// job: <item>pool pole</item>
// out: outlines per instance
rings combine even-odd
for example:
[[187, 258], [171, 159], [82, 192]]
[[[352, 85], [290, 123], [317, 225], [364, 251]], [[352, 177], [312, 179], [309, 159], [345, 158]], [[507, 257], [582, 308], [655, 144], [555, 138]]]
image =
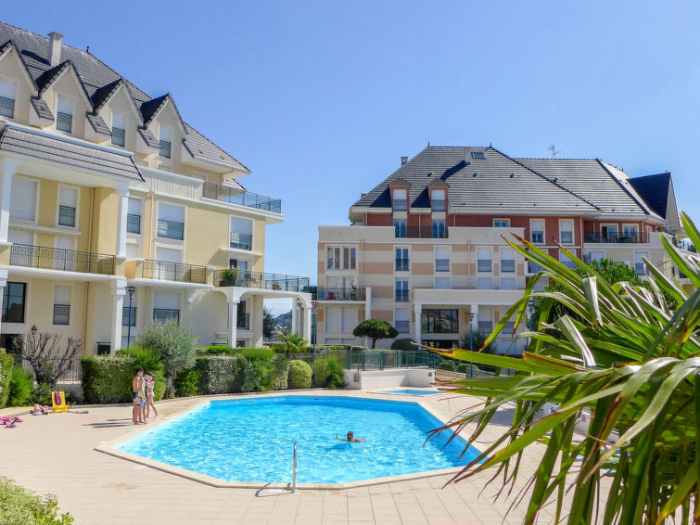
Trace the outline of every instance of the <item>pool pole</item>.
[[297, 465], [297, 444], [298, 443], [294, 442], [293, 449], [293, 471], [292, 490], [292, 494], [296, 493], [296, 487]]

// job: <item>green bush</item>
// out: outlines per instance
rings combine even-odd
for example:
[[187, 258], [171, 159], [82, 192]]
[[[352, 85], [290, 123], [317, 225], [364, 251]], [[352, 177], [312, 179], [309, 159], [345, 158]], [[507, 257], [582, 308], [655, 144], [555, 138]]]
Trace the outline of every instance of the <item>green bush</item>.
[[312, 365], [313, 379], [313, 385], [316, 387], [335, 389], [344, 386], [344, 368], [339, 359], [331, 356], [326, 358], [318, 358], [314, 360]]
[[52, 495], [42, 497], [22, 487], [16, 485], [10, 480], [6, 478], [0, 478], [0, 520], [3, 525], [21, 525], [30, 524], [53, 525], [68, 525], [75, 522], [69, 513], [59, 513], [56, 497]]
[[312, 367], [312, 383], [314, 387], [325, 387], [330, 374], [330, 370], [327, 358], [317, 358], [313, 360], [311, 367]]
[[238, 362], [241, 358], [221, 355], [222, 356], [204, 356], [196, 358], [196, 367], [200, 372], [200, 390], [202, 394], [221, 394], [241, 391], [239, 376], [239, 366]]
[[254, 361], [243, 358], [239, 358], [237, 362], [238, 367], [236, 391], [241, 392], [249, 392], [260, 391], [262, 388], [262, 378], [260, 371], [261, 366], [258, 362], [257, 365]]
[[81, 359], [82, 371], [82, 386], [85, 402], [98, 404], [111, 403], [122, 403], [131, 402], [131, 384], [137, 363], [133, 358], [122, 355], [114, 356], [86, 356]]
[[227, 345], [213, 345], [211, 346], [198, 347], [196, 350], [197, 356], [214, 355], [233, 355], [237, 354], [237, 349]]
[[267, 348], [241, 348], [239, 350], [241, 356], [247, 359], [252, 360], [271, 360], [275, 357], [276, 353], [272, 350]]
[[154, 372], [155, 377], [154, 392], [154, 401], [158, 401], [162, 400], [165, 394], [167, 386], [167, 381], [163, 373], [159, 371]]
[[14, 365], [14, 357], [6, 353], [5, 349], [0, 349], [0, 408], [4, 408], [7, 404], [10, 393], [10, 382], [11, 382]]
[[178, 397], [189, 397], [196, 396], [201, 394], [200, 384], [202, 376], [202, 371], [195, 367], [180, 372], [177, 376], [175, 383], [176, 395]]
[[457, 365], [456, 361], [449, 359], [444, 359], [446, 360], [440, 362], [438, 366], [439, 369], [449, 371], [457, 371]]
[[411, 338], [400, 338], [393, 341], [390, 348], [391, 350], [395, 350], [410, 351], [419, 349], [413, 344], [414, 340]]
[[43, 383], [44, 384], [38, 384], [34, 387], [31, 398], [32, 403], [36, 403], [44, 405], [51, 406], [52, 404], [52, 395], [53, 389], [51, 385]]
[[8, 406], [25, 406], [29, 401], [32, 396], [33, 386], [34, 381], [31, 373], [21, 368], [21, 366], [15, 366], [13, 369], [9, 389], [9, 393]]
[[285, 356], [276, 356], [273, 360], [273, 366], [270, 381], [273, 390], [283, 390], [288, 388], [289, 359], [288, 361]]
[[310, 388], [312, 379], [312, 370], [310, 365], [303, 361], [299, 360], [291, 360], [289, 368], [288, 383], [290, 388]]
[[165, 377], [168, 378], [168, 385], [167, 394], [170, 398], [174, 393], [174, 387], [173, 382], [178, 372], [192, 367], [195, 363], [197, 337], [193, 332], [182, 329], [176, 320], [170, 320], [164, 323], [154, 322], [146, 326], [141, 335], [140, 340], [141, 346], [151, 349], [158, 354], [164, 366]]
[[329, 373], [326, 386], [329, 388], [334, 389], [343, 387], [345, 384], [344, 377], [345, 373], [345, 369], [342, 363], [338, 358], [334, 357], [328, 357], [328, 363]]
[[134, 366], [142, 368], [145, 372], [149, 371], [156, 372], [163, 372], [164, 368], [161, 358], [154, 350], [137, 346], [131, 346], [128, 350], [124, 349], [118, 351], [117, 356], [131, 357], [134, 361]]

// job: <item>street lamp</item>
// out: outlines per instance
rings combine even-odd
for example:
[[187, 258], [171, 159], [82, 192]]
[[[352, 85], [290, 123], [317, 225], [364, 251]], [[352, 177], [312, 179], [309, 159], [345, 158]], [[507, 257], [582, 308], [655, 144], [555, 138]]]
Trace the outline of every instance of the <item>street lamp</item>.
[[[468, 314], [469, 322], [470, 345], [470, 352], [473, 352], [473, 325], [474, 313], [470, 311]], [[470, 362], [470, 378], [473, 378], [473, 362]]]
[[33, 336], [35, 336], [38, 330], [37, 326], [35, 325], [34, 324], [31, 328], [31, 332]]
[[[535, 302], [534, 300], [531, 296], [527, 304], [527, 312], [529, 316], [530, 320], [530, 332], [532, 332], [534, 328], [534, 320], [535, 306]], [[528, 347], [531, 342], [531, 336], [530, 336], [528, 345]]]
[[130, 344], [131, 331], [133, 310], [132, 306], [133, 302], [133, 298], [136, 291], [136, 288], [133, 286], [127, 286], [126, 290], [129, 296], [129, 307], [128, 324], [127, 347], [127, 352], [129, 352]]
[[312, 301], [312, 333], [313, 355], [314, 359], [316, 355], [316, 349], [317, 327], [317, 311], [318, 305], [317, 301]]

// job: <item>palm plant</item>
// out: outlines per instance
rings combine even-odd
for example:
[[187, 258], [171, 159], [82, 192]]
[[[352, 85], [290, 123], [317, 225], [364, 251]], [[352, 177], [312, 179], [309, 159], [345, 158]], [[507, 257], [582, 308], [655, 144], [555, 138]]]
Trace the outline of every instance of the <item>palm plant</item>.
[[[482, 407], [460, 414], [436, 433], [449, 427], [459, 433], [470, 423], [476, 423], [468, 444], [477, 441], [498, 409], [509, 403], [516, 403], [511, 429], [482, 451], [481, 455], [453, 478], [453, 483], [495, 466], [504, 486], [511, 486], [517, 478], [524, 449], [539, 441], [546, 445], [537, 470], [528, 480], [531, 493], [524, 523], [534, 523], [545, 502], [556, 501], [555, 520], [572, 524], [607, 523], [662, 523], [673, 516], [682, 523], [700, 523], [698, 442], [700, 438], [700, 349], [698, 326], [700, 322], [700, 257], [675, 247], [670, 236], [660, 235], [669, 259], [693, 284], [685, 290], [646, 260], [649, 287], [634, 286], [626, 282], [610, 284], [591, 267], [567, 251], [567, 256], [584, 272], [584, 277], [518, 236], [518, 242], [507, 241], [516, 251], [545, 268], [527, 285], [524, 296], [509, 309], [485, 343], [489, 345], [512, 318], [517, 326], [523, 321], [530, 298], [538, 299], [540, 306], [535, 330], [518, 335], [530, 338], [530, 345], [522, 359], [461, 350], [428, 349], [464, 361], [517, 370], [517, 375], [456, 380], [450, 388], [457, 392], [487, 398]], [[586, 438], [574, 438], [574, 427], [583, 409], [592, 413]], [[685, 214], [681, 214], [682, 224], [693, 244], [700, 245], [700, 232]], [[552, 290], [534, 292], [535, 281], [546, 276], [556, 285]], [[547, 403], [559, 404], [559, 409], [539, 420], [534, 416]], [[547, 322], [551, 310], [559, 306], [572, 313]], [[574, 493], [567, 517], [563, 505], [566, 492]], [[609, 476], [607, 496], [600, 487], [604, 476]]]
[[286, 358], [291, 359], [293, 353], [301, 353], [305, 352], [308, 346], [308, 342], [305, 340], [299, 334], [288, 334], [282, 331], [278, 331], [277, 334], [281, 341], [281, 342], [285, 349]]

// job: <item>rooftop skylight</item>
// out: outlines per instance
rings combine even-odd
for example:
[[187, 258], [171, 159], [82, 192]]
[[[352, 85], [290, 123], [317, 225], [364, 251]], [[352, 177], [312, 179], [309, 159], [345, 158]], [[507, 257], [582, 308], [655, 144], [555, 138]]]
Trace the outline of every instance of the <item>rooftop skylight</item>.
[[485, 155], [483, 151], [480, 152], [474, 151], [471, 154], [473, 159], [485, 159]]

